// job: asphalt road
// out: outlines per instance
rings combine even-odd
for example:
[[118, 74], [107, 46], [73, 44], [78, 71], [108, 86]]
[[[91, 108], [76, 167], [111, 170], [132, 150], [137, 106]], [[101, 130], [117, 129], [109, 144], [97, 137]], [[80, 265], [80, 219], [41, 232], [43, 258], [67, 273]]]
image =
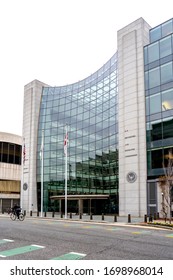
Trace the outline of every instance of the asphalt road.
[[173, 231], [149, 228], [145, 227], [121, 226], [114, 224], [109, 224], [95, 223], [49, 219], [31, 218], [26, 218], [23, 222], [17, 221], [11, 221], [9, 217], [0, 217], [0, 259], [15, 260], [39, 260], [62, 259], [104, 260], [173, 260]]

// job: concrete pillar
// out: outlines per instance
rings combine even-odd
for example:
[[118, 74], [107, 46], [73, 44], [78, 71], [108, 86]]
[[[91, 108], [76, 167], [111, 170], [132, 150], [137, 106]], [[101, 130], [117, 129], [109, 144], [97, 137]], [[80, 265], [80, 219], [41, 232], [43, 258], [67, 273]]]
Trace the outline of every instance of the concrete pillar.
[[118, 47], [118, 89], [119, 95], [118, 99], [119, 109], [119, 187], [119, 216], [125, 216], [129, 213], [134, 216], [142, 216], [147, 212], [146, 197], [146, 182], [147, 178], [146, 167], [146, 133], [145, 106], [144, 71], [143, 50], [143, 46], [149, 43], [149, 31], [150, 27], [141, 17], [132, 23], [118, 31], [117, 43]]

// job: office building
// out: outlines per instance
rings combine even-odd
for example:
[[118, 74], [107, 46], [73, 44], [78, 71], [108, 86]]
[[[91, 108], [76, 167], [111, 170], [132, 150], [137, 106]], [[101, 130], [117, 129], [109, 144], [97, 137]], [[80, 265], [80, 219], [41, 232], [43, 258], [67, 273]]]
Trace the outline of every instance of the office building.
[[164, 176], [163, 163], [163, 159], [165, 162], [165, 166], [167, 166], [167, 162], [166, 158], [170, 150], [173, 146], [173, 20], [171, 19], [151, 29], [149, 33], [150, 39], [150, 43], [144, 47], [144, 61], [145, 83], [146, 109], [146, 119], [147, 141], [147, 167], [148, 181], [147, 185], [148, 201], [148, 212], [153, 213], [159, 211], [162, 200], [161, 194], [159, 191], [159, 186], [158, 179], [160, 176]]
[[[171, 142], [171, 109], [166, 102], [171, 106], [172, 52], [172, 20], [153, 29], [149, 25], [143, 18], [139, 18], [117, 32], [117, 52], [97, 71], [85, 79], [70, 85], [52, 87], [39, 81], [35, 80], [25, 86], [24, 95], [23, 137], [26, 151], [23, 168], [21, 195], [21, 203], [27, 211], [40, 211], [42, 206], [44, 211], [64, 211], [65, 189], [65, 166], [64, 143], [67, 128], [68, 132], [67, 161], [67, 178], [68, 212], [87, 213], [117, 213], [121, 216], [129, 214], [139, 216], [160, 210], [159, 190], [157, 182], [158, 176], [163, 173], [162, 167], [158, 165], [156, 156], [158, 151], [162, 156], [164, 147], [169, 147]], [[163, 128], [157, 128], [164, 125], [167, 136], [163, 143], [164, 136]], [[158, 129], [160, 129], [160, 138], [156, 140]]]
[[21, 176], [21, 163], [22, 141], [22, 137], [17, 135], [12, 134], [3, 132], [0, 132], [0, 213], [7, 211], [9, 207], [10, 209], [16, 202], [19, 206], [20, 200], [20, 196]]

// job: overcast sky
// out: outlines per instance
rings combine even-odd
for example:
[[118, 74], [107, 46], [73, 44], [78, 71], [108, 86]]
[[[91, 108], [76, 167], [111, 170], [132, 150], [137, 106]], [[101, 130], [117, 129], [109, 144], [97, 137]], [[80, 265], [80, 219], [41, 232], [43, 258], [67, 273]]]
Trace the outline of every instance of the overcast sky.
[[0, 131], [22, 135], [23, 99], [24, 86], [35, 78], [52, 86], [59, 86], [76, 82], [88, 76], [100, 68], [117, 50], [117, 31], [138, 18], [142, 17], [153, 27], [173, 17], [173, 0], [119, 0], [12, 0], [0, 0], [0, 87]]

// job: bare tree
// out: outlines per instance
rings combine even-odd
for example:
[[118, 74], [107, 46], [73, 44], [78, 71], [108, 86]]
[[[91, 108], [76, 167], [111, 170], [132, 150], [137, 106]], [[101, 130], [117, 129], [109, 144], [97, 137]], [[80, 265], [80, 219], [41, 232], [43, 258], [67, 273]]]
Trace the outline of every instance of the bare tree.
[[[166, 222], [167, 214], [169, 217], [169, 221], [171, 224], [172, 214], [172, 196], [173, 178], [173, 158], [172, 149], [170, 149], [168, 153], [168, 155], [166, 155], [164, 161], [163, 159], [163, 164], [164, 176], [161, 176], [159, 179], [159, 184], [162, 194], [162, 211], [164, 215]], [[165, 161], [167, 161], [167, 164], [165, 164]]]
[[165, 220], [165, 222], [166, 222], [168, 215], [169, 208], [168, 205], [168, 198], [169, 196], [167, 191], [168, 189], [166, 185], [166, 181], [165, 176], [163, 176], [159, 178], [159, 184], [161, 191], [162, 196], [161, 207], [161, 212]]

